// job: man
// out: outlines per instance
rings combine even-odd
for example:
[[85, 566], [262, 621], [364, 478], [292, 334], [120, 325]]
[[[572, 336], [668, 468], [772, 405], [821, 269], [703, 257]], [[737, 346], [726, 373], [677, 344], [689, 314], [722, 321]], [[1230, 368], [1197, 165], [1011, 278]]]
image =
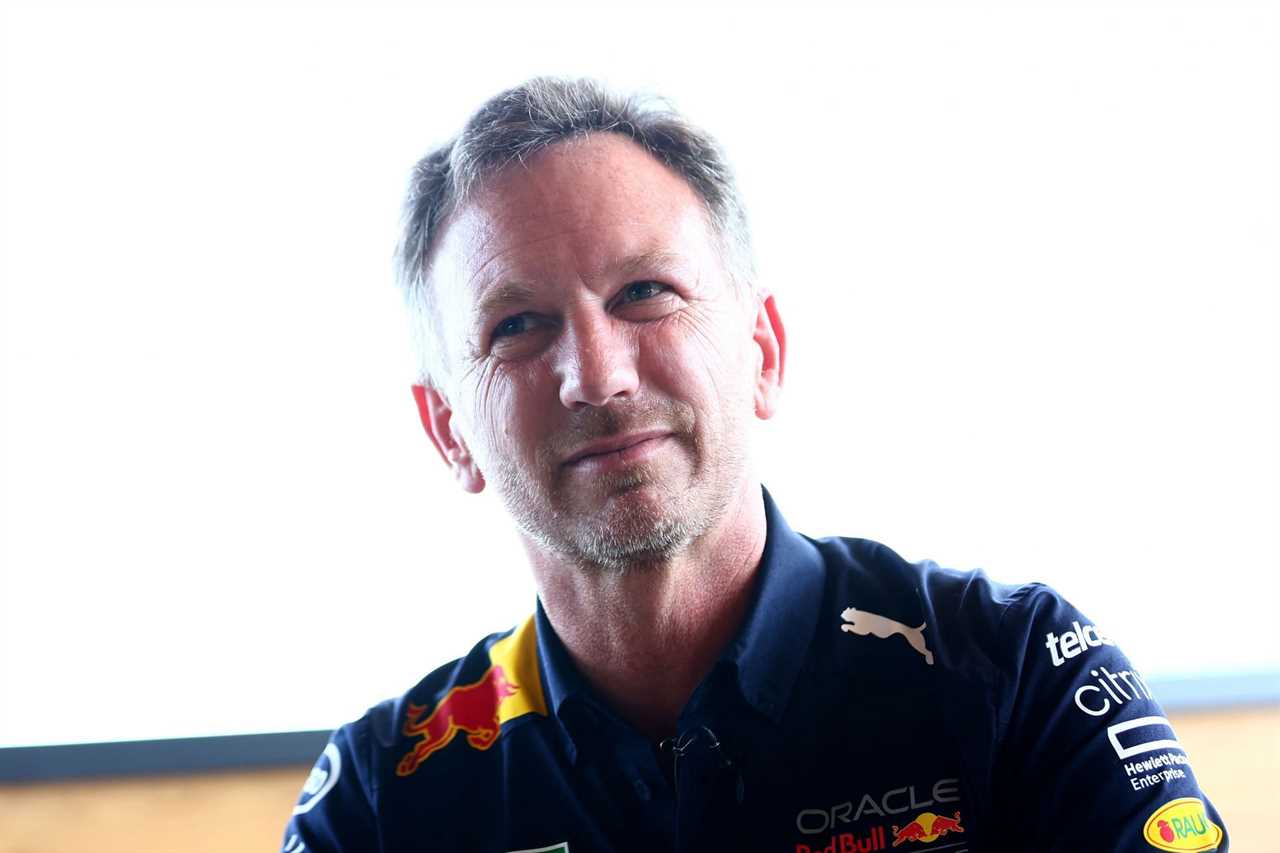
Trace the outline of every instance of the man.
[[749, 423], [773, 415], [785, 372], [786, 338], [775, 300], [755, 282], [744, 215], [726, 162], [711, 138], [669, 112], [612, 96], [592, 83], [538, 79], [492, 98], [454, 141], [419, 162], [408, 201], [400, 261], [423, 364], [415, 395], [428, 436], [465, 491], [495, 488], [518, 526], [539, 591], [536, 613], [515, 630], [486, 637], [468, 654], [338, 730], [312, 773], [285, 834], [284, 850], [599, 851], [619, 850], [930, 851], [1227, 850], [1222, 821], [1200, 792], [1183, 751], [1142, 679], [1105, 634], [1048, 588], [995, 585], [983, 575], [908, 564], [884, 546], [858, 539], [811, 539], [791, 532], [751, 466]]

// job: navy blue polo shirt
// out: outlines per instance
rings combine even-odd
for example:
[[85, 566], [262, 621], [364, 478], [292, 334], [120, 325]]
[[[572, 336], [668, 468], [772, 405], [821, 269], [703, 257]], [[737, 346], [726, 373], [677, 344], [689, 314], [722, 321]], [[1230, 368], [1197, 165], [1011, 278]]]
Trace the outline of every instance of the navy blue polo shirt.
[[307, 780], [284, 837], [283, 851], [511, 851], [752, 850], [794, 853], [864, 853], [868, 851], [1227, 851], [1223, 820], [1198, 787], [1185, 752], [1144, 680], [1104, 631], [1044, 585], [1002, 586], [979, 572], [945, 570], [929, 562], [910, 564], [884, 546], [864, 539], [803, 537], [790, 529], [766, 491], [767, 540], [744, 625], [682, 710], [676, 737], [656, 745], [617, 716], [580, 675], [540, 607], [521, 627], [485, 638], [465, 656], [434, 671], [399, 699], [383, 702], [336, 732]]

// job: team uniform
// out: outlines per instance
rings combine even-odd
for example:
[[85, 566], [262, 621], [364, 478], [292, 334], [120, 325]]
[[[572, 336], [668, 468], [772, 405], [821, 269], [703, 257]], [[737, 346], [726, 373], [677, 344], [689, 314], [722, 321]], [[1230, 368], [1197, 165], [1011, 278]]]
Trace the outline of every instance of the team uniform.
[[343, 851], [772, 851], [792, 853], [1087, 851], [1227, 851], [1223, 821], [1199, 788], [1184, 751], [1143, 679], [1109, 638], [1052, 590], [1042, 585], [1006, 586], [974, 573], [908, 563], [883, 545], [860, 539], [812, 539], [792, 532], [766, 492], [767, 540], [747, 619], [679, 717], [678, 736], [656, 746], [609, 711], [579, 675], [540, 607], [521, 627], [483, 639], [467, 656], [435, 671], [400, 699], [379, 704], [335, 733], [305, 785], [284, 836], [284, 853]]

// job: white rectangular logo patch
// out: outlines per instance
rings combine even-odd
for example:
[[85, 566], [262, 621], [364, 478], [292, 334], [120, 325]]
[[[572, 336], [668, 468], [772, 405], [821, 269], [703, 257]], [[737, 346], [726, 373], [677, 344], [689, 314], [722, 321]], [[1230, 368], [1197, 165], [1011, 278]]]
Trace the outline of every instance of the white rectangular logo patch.
[[[1169, 748], [1182, 749], [1174, 734], [1171, 726], [1166, 718], [1157, 716], [1149, 716], [1115, 724], [1107, 727], [1107, 736], [1118, 757], [1124, 759], [1146, 752]], [[1161, 730], [1158, 734], [1168, 734], [1167, 738], [1148, 740], [1137, 742], [1122, 743], [1119, 736], [1132, 730], [1158, 726]], [[1157, 733], [1152, 732], [1143, 734], [1149, 736]]]

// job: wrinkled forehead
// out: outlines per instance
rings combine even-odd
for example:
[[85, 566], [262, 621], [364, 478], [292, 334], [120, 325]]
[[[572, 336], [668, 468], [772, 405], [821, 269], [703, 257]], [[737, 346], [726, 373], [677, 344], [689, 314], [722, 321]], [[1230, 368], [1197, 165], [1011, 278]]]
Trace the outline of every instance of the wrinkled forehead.
[[584, 138], [564, 141], [489, 176], [469, 198], [444, 221], [430, 260], [430, 286], [437, 288], [441, 309], [463, 311], [489, 288], [504, 280], [519, 279], [530, 285], [559, 283], [565, 277], [589, 278], [632, 265], [640, 258], [683, 259], [685, 264], [720, 263], [706, 206], [685, 180], [627, 138], [612, 134], [598, 134]]

